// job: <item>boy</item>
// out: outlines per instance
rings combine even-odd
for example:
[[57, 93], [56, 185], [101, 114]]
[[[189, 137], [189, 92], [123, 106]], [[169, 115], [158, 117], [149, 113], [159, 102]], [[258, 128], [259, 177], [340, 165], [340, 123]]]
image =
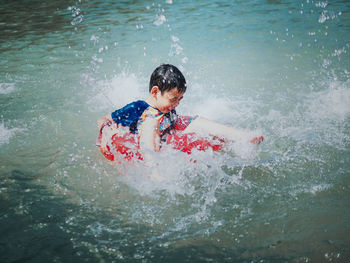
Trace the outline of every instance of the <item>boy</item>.
[[[175, 130], [180, 131], [184, 134], [190, 133], [194, 133], [206, 136], [220, 137], [222, 141], [227, 140], [234, 141], [241, 140], [249, 136], [246, 132], [242, 131], [198, 117], [177, 116], [175, 109], [179, 104], [182, 99], [187, 87], [185, 78], [178, 68], [169, 64], [163, 64], [155, 69], [150, 78], [149, 91], [149, 98], [145, 101], [140, 101], [133, 102], [120, 109], [115, 111], [109, 116], [108, 115], [98, 120], [98, 126], [100, 131], [99, 144], [102, 152], [108, 152], [108, 141], [117, 131], [120, 133], [122, 129], [127, 132], [138, 135], [138, 144], [142, 152], [149, 150], [159, 152], [161, 148], [161, 143], [167, 135]], [[253, 143], [261, 143], [264, 139], [262, 135], [249, 140]], [[117, 128], [112, 125], [116, 124]]]

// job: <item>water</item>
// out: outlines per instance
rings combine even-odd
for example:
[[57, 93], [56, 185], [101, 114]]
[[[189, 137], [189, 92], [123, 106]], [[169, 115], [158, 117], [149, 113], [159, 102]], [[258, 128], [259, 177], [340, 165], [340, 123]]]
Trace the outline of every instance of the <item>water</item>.
[[[0, 6], [0, 110], [0, 262], [302, 262], [347, 262], [350, 258], [350, 174], [349, 134], [350, 121], [350, 4], [346, 1], [171, 1], [49, 1], [3, 1]], [[256, 130], [265, 135], [266, 141], [259, 147], [235, 144], [225, 153], [194, 153], [195, 163], [186, 156], [166, 150], [159, 158], [159, 166], [163, 173], [162, 179], [149, 179], [151, 171], [137, 164], [117, 168], [106, 161], [95, 147], [96, 119], [133, 100], [146, 97], [149, 77], [154, 68], [162, 63], [172, 63], [181, 68], [190, 86], [178, 110], [182, 114], [196, 114], [240, 128]]]

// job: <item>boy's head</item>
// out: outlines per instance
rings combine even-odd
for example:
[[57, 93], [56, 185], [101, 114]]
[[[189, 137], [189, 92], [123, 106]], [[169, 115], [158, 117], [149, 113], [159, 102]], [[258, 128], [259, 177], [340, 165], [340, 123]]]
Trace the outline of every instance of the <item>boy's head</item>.
[[163, 64], [155, 69], [151, 76], [149, 88], [150, 96], [152, 105], [157, 108], [164, 113], [166, 113], [177, 107], [182, 99], [183, 95], [186, 90], [186, 81], [183, 75], [178, 68], [172, 65], [168, 64]]
[[171, 89], [176, 88], [179, 92], [184, 93], [186, 90], [186, 81], [183, 75], [178, 68], [172, 65], [168, 64], [163, 64], [161, 65], [155, 69], [150, 78], [149, 91], [156, 85], [163, 94], [166, 91], [170, 91]]

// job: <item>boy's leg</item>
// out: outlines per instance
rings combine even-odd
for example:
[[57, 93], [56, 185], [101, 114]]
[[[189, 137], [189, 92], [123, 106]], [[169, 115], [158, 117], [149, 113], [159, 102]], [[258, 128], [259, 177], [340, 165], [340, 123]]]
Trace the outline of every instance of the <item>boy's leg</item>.
[[[255, 137], [247, 131], [235, 129], [235, 128], [225, 125], [200, 117], [198, 117], [190, 123], [184, 131], [186, 133], [192, 133], [190, 132], [198, 133], [203, 135], [207, 135], [216, 136], [233, 141], [245, 140], [249, 141], [250, 140], [256, 142]], [[259, 143], [264, 139], [259, 137], [260, 138]]]

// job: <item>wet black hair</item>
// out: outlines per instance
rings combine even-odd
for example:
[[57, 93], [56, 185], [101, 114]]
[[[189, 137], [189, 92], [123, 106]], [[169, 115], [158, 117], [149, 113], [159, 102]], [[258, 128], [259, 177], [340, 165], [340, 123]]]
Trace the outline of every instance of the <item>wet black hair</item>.
[[174, 88], [177, 88], [178, 92], [185, 92], [186, 90], [186, 82], [185, 78], [181, 72], [178, 68], [170, 64], [163, 64], [161, 65], [155, 69], [151, 76], [149, 86], [149, 90], [150, 92], [153, 86], [158, 86], [161, 92], [168, 91]]

